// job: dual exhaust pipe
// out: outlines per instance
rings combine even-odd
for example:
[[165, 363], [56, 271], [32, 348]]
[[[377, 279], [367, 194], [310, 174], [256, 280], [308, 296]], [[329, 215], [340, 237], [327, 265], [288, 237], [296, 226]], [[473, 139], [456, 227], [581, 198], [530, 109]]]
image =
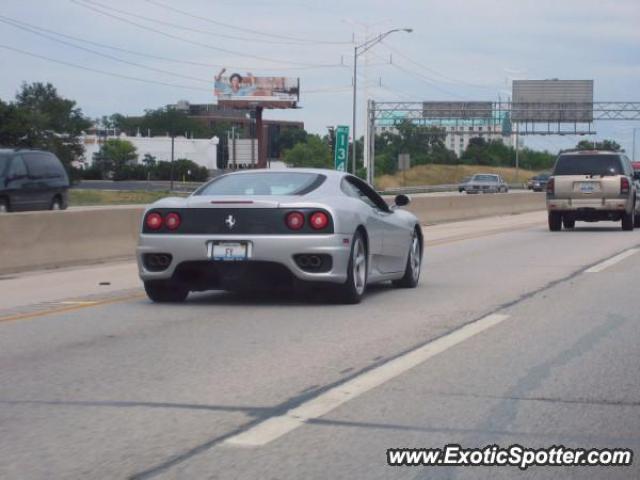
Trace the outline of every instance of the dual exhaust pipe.
[[167, 269], [171, 263], [173, 257], [169, 254], [161, 253], [153, 253], [149, 254], [145, 254], [144, 260], [145, 266], [148, 270], [153, 271], [162, 271]]
[[297, 262], [300, 267], [304, 269], [307, 268], [312, 269], [316, 269], [320, 267], [323, 263], [321, 258], [317, 255], [299, 255], [297, 258]]

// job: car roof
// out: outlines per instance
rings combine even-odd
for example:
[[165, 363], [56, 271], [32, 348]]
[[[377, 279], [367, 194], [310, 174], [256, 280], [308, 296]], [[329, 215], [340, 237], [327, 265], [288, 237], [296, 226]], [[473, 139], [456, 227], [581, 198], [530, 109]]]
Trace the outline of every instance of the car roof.
[[330, 169], [308, 168], [296, 168], [274, 169], [270, 169], [251, 169], [239, 170], [227, 173], [227, 175], [238, 175], [256, 173], [311, 173], [324, 175], [328, 177], [343, 177], [351, 174]]
[[43, 150], [39, 149], [21, 148], [0, 148], [0, 154], [6, 154], [18, 152], [23, 151], [33, 152], [50, 153], [50, 152]]
[[573, 151], [562, 152], [560, 155], [564, 156], [591, 155], [621, 155], [621, 152], [617, 152], [606, 150], [575, 150]]

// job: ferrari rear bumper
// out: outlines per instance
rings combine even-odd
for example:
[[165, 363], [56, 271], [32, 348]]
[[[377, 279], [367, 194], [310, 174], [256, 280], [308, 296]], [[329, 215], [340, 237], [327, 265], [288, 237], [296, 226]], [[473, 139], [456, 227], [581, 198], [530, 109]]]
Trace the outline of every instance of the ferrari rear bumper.
[[[188, 285], [191, 289], [198, 290], [221, 287], [230, 284], [242, 286], [243, 282], [252, 283], [257, 277], [261, 283], [270, 280], [281, 280], [288, 275], [294, 280], [317, 282], [342, 283], [346, 281], [351, 245], [351, 236], [339, 234], [311, 235], [186, 235], [162, 234], [141, 234], [137, 250], [138, 269], [140, 277], [143, 281], [172, 279]], [[243, 260], [213, 260], [211, 242], [235, 242], [247, 244], [247, 257]], [[170, 263], [159, 272], [157, 267], [151, 269], [145, 259], [147, 254], [169, 254]], [[322, 268], [318, 271], [300, 266], [300, 255], [321, 258], [327, 268]]]

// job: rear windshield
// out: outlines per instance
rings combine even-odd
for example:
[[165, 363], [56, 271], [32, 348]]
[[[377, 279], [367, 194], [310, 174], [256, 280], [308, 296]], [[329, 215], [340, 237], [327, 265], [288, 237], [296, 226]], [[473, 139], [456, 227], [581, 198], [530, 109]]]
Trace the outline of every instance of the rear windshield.
[[559, 157], [554, 170], [554, 175], [593, 175], [602, 176], [623, 174], [622, 163], [618, 155], [567, 155]]
[[239, 196], [262, 195], [266, 196], [275, 195], [303, 195], [316, 189], [322, 184], [326, 177], [315, 173], [295, 172], [257, 172], [253, 173], [231, 174], [222, 176], [210, 182], [194, 193], [194, 195], [228, 195]]
[[9, 156], [5, 155], [0, 155], [0, 177], [5, 175], [6, 171], [9, 161]]
[[492, 175], [474, 175], [473, 180], [476, 181], [491, 181], [489, 182], [497, 181], [497, 177], [496, 177]]

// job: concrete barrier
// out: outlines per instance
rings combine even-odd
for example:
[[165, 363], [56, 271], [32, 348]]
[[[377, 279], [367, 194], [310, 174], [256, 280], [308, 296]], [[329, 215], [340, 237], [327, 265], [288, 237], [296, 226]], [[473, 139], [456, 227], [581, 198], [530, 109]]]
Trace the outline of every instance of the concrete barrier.
[[536, 193], [515, 193], [513, 194], [476, 194], [472, 195], [462, 194], [457, 194], [442, 196], [416, 195], [411, 196], [412, 201], [407, 208], [419, 218], [422, 224], [428, 224], [471, 219], [490, 216], [508, 215], [546, 209], [546, 198], [544, 194]]
[[132, 207], [111, 209], [89, 210], [77, 210], [15, 213], [0, 215], [0, 274], [101, 262], [121, 258], [133, 258], [144, 207]]
[[[128, 206], [93, 209], [85, 209], [49, 212], [29, 212], [0, 215], [0, 274], [103, 262], [116, 259], [133, 258], [144, 206]], [[518, 194], [450, 195], [442, 196], [414, 195], [408, 209], [418, 216], [422, 224], [428, 224], [477, 218], [487, 216], [507, 215], [545, 209], [545, 194], [519, 193]]]

